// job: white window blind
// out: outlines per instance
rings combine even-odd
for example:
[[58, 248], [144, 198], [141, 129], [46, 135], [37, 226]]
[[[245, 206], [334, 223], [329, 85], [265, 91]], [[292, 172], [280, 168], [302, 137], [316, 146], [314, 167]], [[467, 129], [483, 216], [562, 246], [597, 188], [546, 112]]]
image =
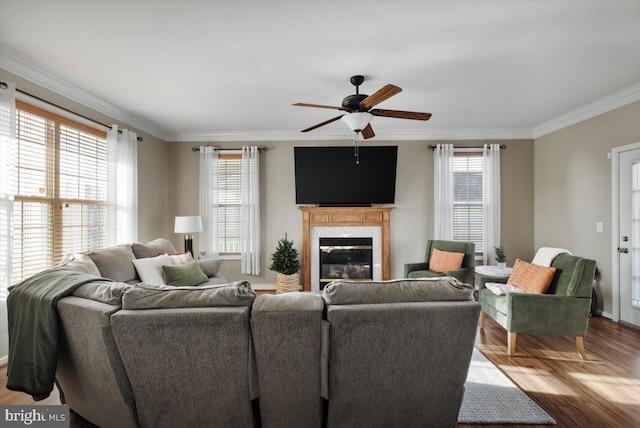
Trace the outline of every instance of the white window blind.
[[13, 256], [12, 283], [18, 282], [40, 271], [58, 263], [65, 254], [98, 248], [106, 244], [106, 134], [23, 103], [19, 102], [17, 116], [17, 160], [16, 164], [17, 184], [14, 207]]
[[483, 176], [482, 172], [483, 164], [482, 153], [460, 153], [456, 152], [454, 157], [453, 166], [454, 183], [453, 230], [453, 240], [458, 241], [464, 241], [475, 242], [476, 252], [482, 254], [483, 250]]
[[219, 158], [219, 187], [218, 224], [219, 250], [220, 254], [240, 254], [241, 228], [241, 154], [220, 153]]

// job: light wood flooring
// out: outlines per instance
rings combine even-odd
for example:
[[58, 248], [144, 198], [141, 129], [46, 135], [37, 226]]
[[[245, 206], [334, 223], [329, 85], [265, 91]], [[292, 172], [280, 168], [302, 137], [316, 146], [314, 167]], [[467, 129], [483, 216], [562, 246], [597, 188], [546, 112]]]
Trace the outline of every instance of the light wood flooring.
[[[585, 344], [588, 360], [583, 362], [576, 352], [574, 342], [571, 338], [561, 337], [518, 335], [516, 354], [512, 358], [506, 355], [506, 331], [488, 317], [484, 332], [477, 331], [476, 347], [539, 405], [556, 420], [558, 428], [621, 428], [640, 427], [640, 331], [623, 326], [601, 317], [591, 318]], [[0, 404], [34, 404], [28, 395], [6, 390], [6, 366], [0, 369]], [[510, 428], [541, 427], [537, 425], [487, 425], [459, 424], [461, 428], [483, 427], [488, 428], [495, 427]], [[88, 428], [94, 426], [76, 415], [71, 417], [71, 428]], [[56, 404], [60, 402], [55, 390], [48, 399], [36, 404]], [[487, 405], [491, 405], [491, 397], [487, 397]]]

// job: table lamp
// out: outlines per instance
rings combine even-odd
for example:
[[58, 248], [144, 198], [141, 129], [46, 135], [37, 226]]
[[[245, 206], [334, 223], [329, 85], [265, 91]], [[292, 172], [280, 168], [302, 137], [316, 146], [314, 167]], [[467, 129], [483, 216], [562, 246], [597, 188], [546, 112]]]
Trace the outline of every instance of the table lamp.
[[174, 233], [184, 233], [184, 244], [185, 252], [189, 252], [193, 255], [193, 233], [201, 232], [203, 229], [201, 218], [200, 216], [175, 216], [175, 222]]

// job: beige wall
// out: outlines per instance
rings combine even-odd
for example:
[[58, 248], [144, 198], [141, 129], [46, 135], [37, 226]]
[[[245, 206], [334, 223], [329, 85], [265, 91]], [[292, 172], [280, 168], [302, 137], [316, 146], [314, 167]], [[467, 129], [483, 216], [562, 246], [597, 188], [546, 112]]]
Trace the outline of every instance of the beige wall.
[[[368, 144], [399, 146], [395, 209], [391, 213], [391, 269], [393, 278], [403, 277], [404, 263], [423, 260], [427, 240], [433, 238], [433, 152], [426, 149], [430, 142], [420, 141], [392, 142], [376, 141]], [[352, 145], [351, 141], [334, 142], [317, 141], [313, 142], [279, 142], [249, 143], [268, 147], [269, 151], [261, 155], [262, 219], [262, 274], [258, 276], [243, 276], [239, 271], [239, 261], [227, 261], [223, 263], [222, 274], [230, 280], [247, 279], [254, 284], [275, 283], [275, 274], [267, 269], [271, 254], [280, 238], [286, 233], [300, 252], [302, 241], [302, 218], [295, 202], [294, 161], [293, 146]], [[502, 190], [502, 239], [510, 263], [517, 257], [530, 260], [533, 255], [533, 145], [531, 140], [500, 141], [509, 148], [501, 152], [503, 185]], [[171, 143], [169, 149], [171, 164], [169, 171], [170, 223], [174, 215], [192, 215], [198, 213], [198, 155], [190, 149], [201, 144], [195, 143]], [[222, 148], [241, 148], [242, 142], [212, 144]], [[480, 141], [455, 141], [456, 146], [481, 145]], [[172, 239], [177, 248], [182, 248], [182, 236], [173, 234]], [[194, 240], [194, 250], [198, 251], [198, 236]]]
[[[612, 202], [611, 161], [606, 157], [613, 147], [640, 142], [640, 101], [631, 104], [536, 139], [534, 143], [534, 211], [535, 247], [546, 246], [566, 248], [575, 254], [596, 260], [601, 276], [597, 288], [600, 309], [610, 315], [612, 310], [611, 275], [612, 236], [611, 223]], [[604, 223], [604, 232], [596, 232], [596, 222]]]

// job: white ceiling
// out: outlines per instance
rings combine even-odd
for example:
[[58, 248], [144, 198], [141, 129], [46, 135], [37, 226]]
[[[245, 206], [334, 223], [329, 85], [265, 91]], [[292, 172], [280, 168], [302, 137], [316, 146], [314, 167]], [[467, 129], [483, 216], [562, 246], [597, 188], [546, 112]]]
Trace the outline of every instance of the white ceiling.
[[432, 112], [433, 117], [427, 122], [375, 117], [372, 123], [378, 139], [530, 137], [600, 108], [615, 107], [640, 98], [640, 1], [253, 1], [23, 1], [0, 0], [0, 68], [50, 84], [46, 86], [134, 125], [161, 138], [176, 141], [248, 139], [332, 139], [352, 136], [341, 120], [304, 135], [298, 131], [337, 115], [335, 111], [290, 106], [294, 102], [340, 105], [342, 98], [354, 92], [348, 78], [356, 73], [367, 76], [360, 92], [370, 94], [388, 82], [402, 87], [404, 91], [376, 107], [381, 108]]

